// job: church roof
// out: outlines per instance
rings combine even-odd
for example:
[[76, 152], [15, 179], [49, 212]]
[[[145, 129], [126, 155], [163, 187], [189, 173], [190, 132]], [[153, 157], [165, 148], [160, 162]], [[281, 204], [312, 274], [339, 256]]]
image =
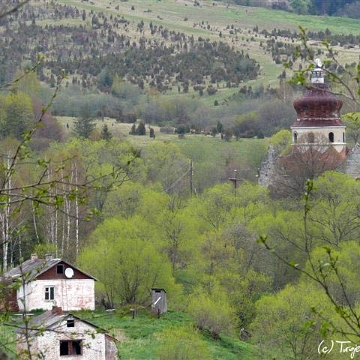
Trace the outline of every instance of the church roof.
[[311, 73], [311, 83], [306, 90], [304, 96], [294, 101], [294, 105], [297, 115], [297, 119], [292, 127], [317, 127], [340, 126], [344, 126], [340, 117], [340, 110], [343, 104], [342, 100], [338, 99], [331, 91], [328, 85], [325, 81], [325, 70], [324, 70], [320, 59], [314, 59], [314, 67]]
[[297, 119], [293, 126], [344, 126], [340, 118], [340, 112], [343, 102], [334, 95], [331, 92], [327, 84], [320, 84], [312, 84], [306, 91], [303, 97], [294, 101], [294, 107], [297, 113]]

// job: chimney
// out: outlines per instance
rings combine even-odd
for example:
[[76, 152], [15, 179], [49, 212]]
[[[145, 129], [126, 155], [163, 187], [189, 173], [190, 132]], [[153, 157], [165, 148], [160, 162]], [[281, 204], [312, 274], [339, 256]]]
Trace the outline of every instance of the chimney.
[[62, 307], [60, 307], [53, 305], [52, 309], [51, 311], [53, 315], [61, 315], [63, 314]]
[[53, 255], [51, 254], [46, 254], [45, 256], [45, 260], [48, 261], [52, 260], [53, 259]]
[[31, 254], [31, 260], [37, 260], [38, 258], [37, 254], [36, 253], [32, 253], [34, 254]]

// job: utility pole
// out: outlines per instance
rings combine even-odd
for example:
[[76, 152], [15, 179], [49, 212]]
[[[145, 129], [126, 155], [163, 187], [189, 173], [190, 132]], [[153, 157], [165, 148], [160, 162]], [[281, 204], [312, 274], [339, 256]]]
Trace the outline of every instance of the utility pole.
[[190, 166], [189, 170], [190, 178], [190, 194], [192, 197], [193, 193], [193, 163], [191, 158], [190, 161]]
[[228, 179], [232, 182], [233, 182], [234, 186], [234, 188], [235, 198], [236, 198], [237, 182], [241, 180], [237, 178], [237, 171], [235, 168], [234, 172], [234, 176]]

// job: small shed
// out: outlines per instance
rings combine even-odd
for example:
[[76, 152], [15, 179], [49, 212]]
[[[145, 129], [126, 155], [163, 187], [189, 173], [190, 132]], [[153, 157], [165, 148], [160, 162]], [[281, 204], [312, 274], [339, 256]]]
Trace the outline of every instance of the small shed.
[[153, 312], [158, 314], [162, 314], [167, 312], [167, 305], [166, 292], [164, 289], [158, 288], [152, 288], [152, 302], [151, 307]]

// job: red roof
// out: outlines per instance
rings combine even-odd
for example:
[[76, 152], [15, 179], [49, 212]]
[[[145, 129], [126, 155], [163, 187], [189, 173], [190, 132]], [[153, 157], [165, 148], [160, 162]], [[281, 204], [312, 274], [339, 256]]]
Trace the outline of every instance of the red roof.
[[291, 126], [294, 127], [320, 127], [339, 126], [344, 126], [340, 118], [336, 119], [336, 118], [331, 119], [316, 118], [312, 119], [297, 119], [293, 125]]
[[297, 121], [292, 125], [306, 127], [311, 126], [344, 126], [340, 118], [340, 110], [343, 104], [343, 102], [334, 95], [331, 92], [327, 84], [312, 84], [312, 86], [307, 89], [304, 96], [294, 101], [294, 107], [297, 113]]
[[75, 269], [89, 278], [93, 279], [97, 282], [97, 279], [83, 271], [71, 264], [65, 261], [58, 258], [40, 259], [36, 258], [32, 258], [23, 262], [23, 263], [7, 272], [2, 275], [2, 278], [9, 279], [15, 279], [24, 276], [25, 273], [28, 281], [35, 279], [46, 271], [60, 263], [63, 263]]

